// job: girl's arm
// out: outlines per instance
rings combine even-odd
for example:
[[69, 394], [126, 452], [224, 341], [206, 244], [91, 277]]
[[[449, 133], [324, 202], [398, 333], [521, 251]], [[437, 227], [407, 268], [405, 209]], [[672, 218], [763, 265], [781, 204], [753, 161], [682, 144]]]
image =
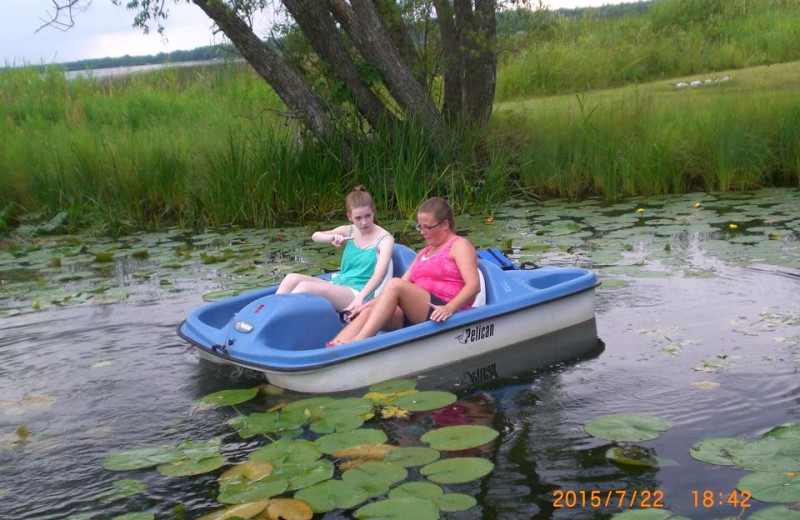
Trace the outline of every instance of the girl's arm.
[[317, 231], [312, 234], [311, 239], [317, 243], [330, 243], [338, 247], [342, 242], [352, 239], [350, 233], [351, 225], [342, 225], [328, 231]]
[[380, 286], [387, 272], [389, 263], [392, 257], [394, 242], [394, 238], [390, 235], [384, 237], [378, 245], [378, 260], [372, 275], [365, 285], [359, 292], [352, 303], [344, 310], [347, 311], [362, 304], [365, 298]]

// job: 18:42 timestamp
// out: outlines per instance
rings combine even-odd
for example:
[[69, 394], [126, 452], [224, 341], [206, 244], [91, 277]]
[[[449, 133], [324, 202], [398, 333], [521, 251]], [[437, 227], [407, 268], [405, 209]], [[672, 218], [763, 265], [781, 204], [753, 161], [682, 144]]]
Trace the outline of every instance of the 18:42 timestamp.
[[719, 506], [725, 506], [747, 508], [751, 507], [750, 501], [751, 497], [750, 491], [735, 489], [729, 492], [718, 492], [708, 489], [699, 489], [701, 490], [692, 489], [691, 492], [693, 500], [693, 506], [697, 508], [711, 508]]

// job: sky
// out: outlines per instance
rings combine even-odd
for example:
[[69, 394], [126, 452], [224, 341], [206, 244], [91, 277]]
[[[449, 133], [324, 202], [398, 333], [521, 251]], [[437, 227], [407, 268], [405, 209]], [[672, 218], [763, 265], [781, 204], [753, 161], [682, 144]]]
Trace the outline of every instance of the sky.
[[[87, 11], [75, 15], [75, 26], [67, 31], [62, 31], [49, 27], [40, 28], [53, 10], [53, 0], [0, 0], [3, 15], [0, 19], [0, 66], [13, 66], [58, 63], [94, 58], [147, 55], [178, 50], [186, 50], [222, 42], [222, 37], [213, 35], [211, 22], [197, 5], [167, 0], [171, 16], [163, 23], [166, 29], [163, 37], [154, 30], [149, 34], [143, 34], [142, 30], [132, 27], [134, 13], [120, 6], [113, 5], [110, 0], [93, 0]], [[638, 0], [544, 0], [550, 9], [597, 6]], [[266, 35], [266, 26], [256, 33]]]

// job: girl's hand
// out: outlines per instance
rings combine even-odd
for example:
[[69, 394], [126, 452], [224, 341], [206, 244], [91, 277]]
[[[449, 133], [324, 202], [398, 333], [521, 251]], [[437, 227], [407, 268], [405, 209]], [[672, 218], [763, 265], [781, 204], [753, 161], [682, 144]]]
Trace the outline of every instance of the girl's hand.
[[449, 308], [448, 305], [440, 306], [435, 305], [429, 302], [428, 304], [433, 310], [430, 317], [430, 320], [438, 322], [443, 322], [450, 318], [455, 312]]
[[341, 244], [354, 239], [354, 237], [350, 236], [347, 237], [340, 234], [334, 234], [332, 237], [331, 242], [334, 246], [339, 247]]
[[350, 314], [352, 314], [355, 309], [359, 309], [359, 313], [363, 303], [363, 298], [356, 296], [352, 302], [348, 306], [343, 309], [343, 312]]

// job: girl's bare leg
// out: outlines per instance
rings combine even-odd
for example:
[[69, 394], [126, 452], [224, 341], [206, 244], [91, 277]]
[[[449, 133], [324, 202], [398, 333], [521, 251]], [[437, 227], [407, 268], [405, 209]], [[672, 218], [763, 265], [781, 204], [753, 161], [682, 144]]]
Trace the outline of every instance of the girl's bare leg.
[[309, 276], [295, 273], [290, 273], [284, 278], [275, 294], [298, 293], [319, 295], [329, 300], [336, 310], [342, 310], [348, 306], [354, 299], [353, 291], [346, 287], [334, 285], [324, 280]]

